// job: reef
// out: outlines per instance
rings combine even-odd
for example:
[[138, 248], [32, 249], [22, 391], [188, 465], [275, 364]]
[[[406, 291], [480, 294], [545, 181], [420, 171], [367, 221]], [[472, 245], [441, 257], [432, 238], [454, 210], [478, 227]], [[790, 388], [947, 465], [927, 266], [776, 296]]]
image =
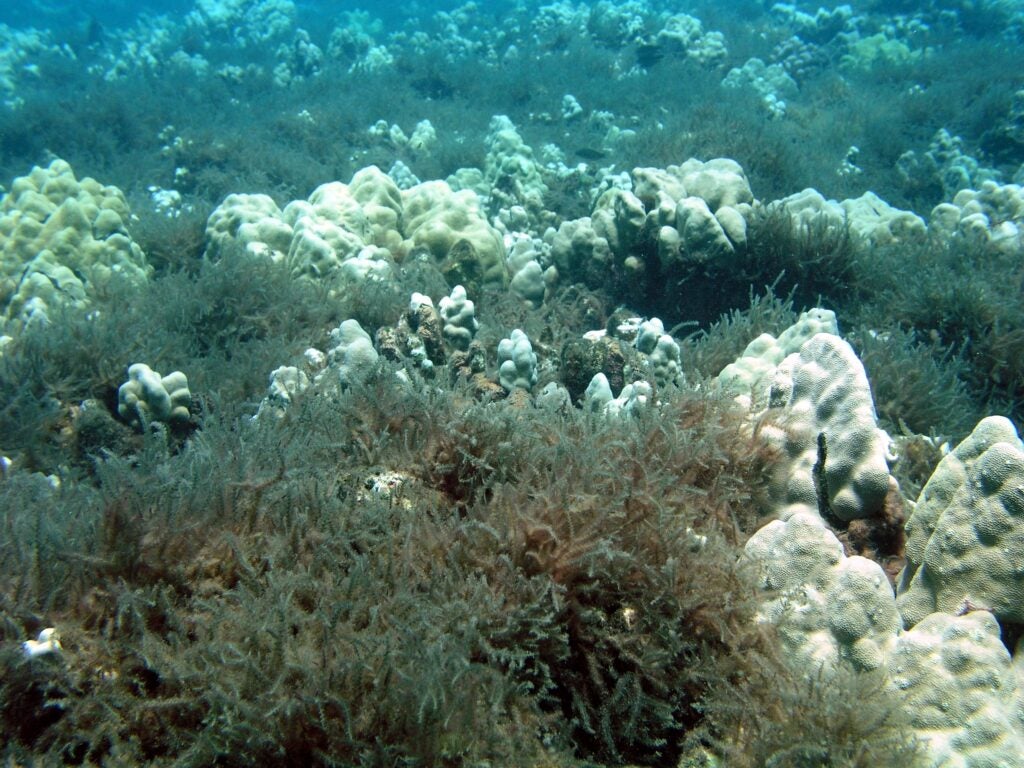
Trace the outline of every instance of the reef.
[[[1024, 165], [1019, 84], [990, 70], [962, 73], [963, 91], [987, 76], [999, 87], [975, 122], [954, 119], [956, 90], [939, 79], [994, 39], [1020, 46], [1020, 13], [999, 3], [892, 9], [870, 2], [830, 9], [782, 3], [741, 12], [654, 2], [472, 4], [397, 19], [347, 11], [322, 22], [291, 0], [199, 0], [188, 13], [89, 29], [0, 27], [0, 127], [41, 125], [61, 72], [94, 88], [72, 114], [110, 102], [94, 138], [42, 127], [47, 153], [26, 127], [0, 154], [11, 179], [0, 200], [0, 753], [11, 765], [722, 766], [1014, 766], [1024, 752], [1024, 243]], [[167, 87], [187, 105], [226, 97], [226, 123], [157, 101]], [[896, 98], [926, 122], [882, 138]], [[610, 99], [567, 70], [570, 60], [603, 74]], [[849, 131], [823, 128], [870, 104]]]

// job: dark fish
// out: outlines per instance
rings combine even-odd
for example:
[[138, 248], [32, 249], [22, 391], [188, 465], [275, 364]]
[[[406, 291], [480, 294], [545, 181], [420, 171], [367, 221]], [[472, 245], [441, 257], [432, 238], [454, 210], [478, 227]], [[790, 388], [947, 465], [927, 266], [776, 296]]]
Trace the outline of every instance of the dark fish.
[[585, 160], [597, 160], [605, 158], [609, 155], [607, 152], [603, 150], [590, 147], [583, 147], [575, 150], [574, 154], [578, 157]]
[[87, 45], [92, 45], [101, 42], [105, 36], [105, 31], [102, 25], [94, 16], [90, 15], [85, 28], [85, 37]]
[[637, 64], [645, 70], [649, 69], [659, 62], [664, 56], [664, 51], [662, 47], [655, 42], [643, 42], [638, 45], [636, 51]]

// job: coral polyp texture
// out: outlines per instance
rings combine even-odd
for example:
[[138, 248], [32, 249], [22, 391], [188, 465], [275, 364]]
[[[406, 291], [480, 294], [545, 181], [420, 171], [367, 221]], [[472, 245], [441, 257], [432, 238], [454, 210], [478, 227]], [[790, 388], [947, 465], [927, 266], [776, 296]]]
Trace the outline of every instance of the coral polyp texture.
[[880, 514], [889, 488], [888, 456], [890, 437], [878, 428], [868, 380], [862, 365], [847, 342], [831, 334], [816, 334], [778, 365], [769, 390], [769, 406], [782, 409], [783, 435], [781, 448], [790, 461], [778, 481], [779, 514], [784, 519], [798, 511], [811, 510], [846, 521]]
[[829, 680], [845, 664], [864, 670], [875, 670], [909, 715], [905, 727], [921, 740], [931, 765], [1014, 765], [1024, 744], [1024, 730], [1018, 714], [1024, 698], [1015, 662], [1000, 639], [1000, 625], [989, 611], [974, 609], [967, 613], [933, 612], [909, 630], [901, 630], [901, 618], [888, 579], [877, 563], [858, 556], [845, 557], [842, 545], [817, 516], [799, 512], [786, 522], [776, 521], [758, 531], [746, 544], [746, 556], [759, 566], [760, 586], [766, 593], [761, 619], [779, 626], [783, 645], [798, 658], [796, 663], [823, 670], [822, 675]]
[[772, 485], [778, 513], [783, 520], [798, 512], [812, 512], [844, 521], [880, 515], [890, 489], [889, 460], [892, 439], [878, 426], [871, 390], [864, 368], [850, 345], [836, 335], [835, 314], [828, 310], [816, 309], [803, 313], [798, 322], [786, 329], [777, 339], [766, 333], [754, 340], [736, 361], [725, 368], [717, 379], [719, 386], [752, 409], [752, 416], [774, 412], [782, 427], [772, 432], [784, 456]]
[[1024, 7], [1000, 0], [936, 3], [860, 0], [841, 5], [646, 0], [369, 3], [364, 11], [318, 0], [194, 0], [67, 4], [28, 0], [0, 5], [0, 755], [3, 765], [478, 767], [678, 766], [682, 768], [1016, 768], [1024, 763], [1024, 166]]
[[805, 662], [833, 667], [845, 661], [861, 669], [877, 669], [885, 663], [887, 651], [901, 626], [900, 619], [888, 580], [878, 563], [859, 556], [846, 557], [840, 542], [817, 515], [800, 511], [786, 521], [776, 520], [759, 530], [745, 545], [745, 554], [761, 566], [760, 588], [774, 596], [764, 603], [763, 618], [780, 625], [783, 639]]
[[942, 459], [922, 491], [907, 522], [906, 566], [899, 580], [899, 605], [906, 624], [911, 627], [934, 612], [955, 613], [976, 609], [988, 610], [1003, 622], [1013, 625], [1024, 624], [1024, 447], [1012, 423], [1002, 417], [989, 417], [980, 422], [969, 436]]

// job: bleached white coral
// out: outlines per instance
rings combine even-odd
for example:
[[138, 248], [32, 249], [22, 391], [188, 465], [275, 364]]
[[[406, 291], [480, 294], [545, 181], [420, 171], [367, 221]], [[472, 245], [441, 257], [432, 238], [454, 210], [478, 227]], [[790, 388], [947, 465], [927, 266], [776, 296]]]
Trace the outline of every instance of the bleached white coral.
[[475, 317], [475, 305], [467, 296], [465, 288], [461, 285], [456, 285], [449, 296], [441, 298], [439, 305], [439, 312], [444, 321], [443, 334], [446, 341], [458, 350], [467, 350], [478, 328], [478, 322]]
[[583, 400], [586, 408], [590, 411], [614, 418], [622, 417], [636, 413], [640, 409], [653, 402], [653, 389], [647, 381], [638, 381], [627, 384], [623, 387], [618, 397], [614, 395], [607, 377], [603, 372], [595, 374], [585, 391]]
[[959, 237], [976, 244], [991, 245], [1007, 253], [1016, 253], [1024, 244], [1024, 187], [1017, 184], [999, 184], [994, 181], [986, 181], [977, 189], [964, 189], [957, 193], [951, 203], [940, 204], [933, 209], [929, 226], [930, 231], [947, 239]]
[[501, 206], [521, 205], [527, 210], [536, 214], [543, 209], [543, 199], [548, 189], [542, 177], [542, 166], [536, 161], [532, 148], [526, 144], [510, 119], [502, 114], [492, 118], [485, 142], [487, 150], [484, 174], [490, 189], [490, 194], [495, 204]]
[[822, 677], [844, 664], [858, 670], [878, 670], [891, 696], [908, 718], [911, 733], [922, 741], [924, 766], [1013, 766], [1024, 749], [1024, 729], [1019, 716], [1024, 698], [1015, 663], [1001, 641], [999, 625], [988, 611], [972, 610], [963, 615], [933, 612], [908, 631], [902, 631], [893, 592], [879, 564], [858, 556], [846, 556], [838, 539], [815, 514], [796, 514], [787, 521], [775, 520], [753, 535], [745, 547], [745, 558], [758, 566], [764, 598], [759, 617], [777, 627], [784, 646], [800, 666], [816, 669]]
[[60, 640], [60, 634], [55, 628], [49, 627], [40, 631], [36, 640], [28, 640], [22, 643], [22, 648], [24, 655], [30, 658], [36, 658], [56, 654], [63, 650]]
[[988, 610], [1004, 622], [1024, 624], [1024, 446], [1011, 422], [1002, 416], [983, 419], [966, 439], [942, 459], [925, 485], [906, 524], [907, 539], [906, 550], [907, 563], [899, 582], [899, 608], [908, 627], [935, 611], [953, 613], [973, 607]]
[[498, 348], [499, 381], [503, 388], [510, 392], [517, 388], [524, 389], [528, 391], [537, 383], [538, 375], [537, 367], [538, 363], [537, 356], [527, 335], [521, 329], [514, 329], [509, 338], [500, 340]]
[[797, 85], [780, 64], [768, 64], [756, 57], [750, 59], [741, 67], [731, 69], [722, 82], [723, 86], [730, 88], [750, 88], [759, 94], [769, 114], [773, 117], [782, 117], [786, 111], [786, 98], [797, 93]]
[[379, 356], [369, 335], [355, 319], [349, 319], [344, 321], [330, 333], [331, 346], [327, 353], [328, 367], [317, 376], [318, 381], [328, 374], [332, 374], [339, 385], [348, 386], [358, 381], [370, 373], [379, 360]]
[[297, 10], [292, 0], [197, 0], [195, 7], [186, 17], [186, 24], [207, 34], [213, 33], [230, 34], [236, 43], [244, 46], [263, 43], [286, 36], [293, 28]]
[[118, 412], [123, 418], [137, 426], [144, 427], [154, 421], [168, 423], [176, 421], [186, 421], [189, 417], [189, 407], [192, 402], [186, 375], [178, 370], [164, 376], [154, 371], [147, 364], [135, 363], [128, 368], [128, 381], [121, 385], [118, 391]]

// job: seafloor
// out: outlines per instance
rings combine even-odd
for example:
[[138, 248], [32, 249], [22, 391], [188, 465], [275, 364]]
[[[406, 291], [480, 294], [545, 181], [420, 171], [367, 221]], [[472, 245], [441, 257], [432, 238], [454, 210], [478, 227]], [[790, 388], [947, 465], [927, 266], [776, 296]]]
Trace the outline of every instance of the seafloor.
[[371, 10], [288, 0], [199, 0], [152, 8], [130, 3], [18, 3], [0, 17], [0, 399], [0, 755], [7, 766], [679, 766], [1019, 768], [1024, 760], [1024, 303], [1024, 7], [1008, 0], [818, 3], [629, 1], [394, 4]]

